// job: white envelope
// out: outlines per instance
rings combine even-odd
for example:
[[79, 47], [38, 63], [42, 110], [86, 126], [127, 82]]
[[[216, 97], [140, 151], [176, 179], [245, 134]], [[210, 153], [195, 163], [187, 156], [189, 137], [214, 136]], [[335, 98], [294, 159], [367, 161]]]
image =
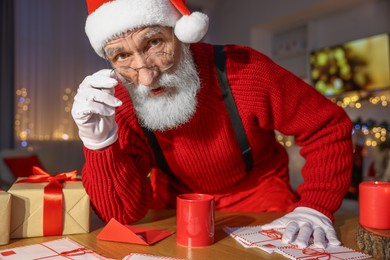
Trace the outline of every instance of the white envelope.
[[23, 260], [46, 259], [57, 259], [90, 260], [114, 260], [109, 258], [106, 258], [87, 248], [68, 238], [64, 238], [42, 243], [12, 248], [10, 249], [0, 250], [0, 259], [7, 260], [18, 260], [23, 259]]

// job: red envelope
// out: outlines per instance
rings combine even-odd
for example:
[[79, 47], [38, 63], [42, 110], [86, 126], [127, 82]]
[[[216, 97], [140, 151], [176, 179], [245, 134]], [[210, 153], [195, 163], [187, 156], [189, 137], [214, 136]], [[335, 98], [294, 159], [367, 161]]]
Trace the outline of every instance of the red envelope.
[[103, 240], [119, 242], [124, 242], [145, 245], [151, 245], [171, 235], [175, 232], [165, 230], [161, 230], [136, 226], [124, 225], [120, 223], [116, 220], [112, 218], [97, 236], [98, 239]]

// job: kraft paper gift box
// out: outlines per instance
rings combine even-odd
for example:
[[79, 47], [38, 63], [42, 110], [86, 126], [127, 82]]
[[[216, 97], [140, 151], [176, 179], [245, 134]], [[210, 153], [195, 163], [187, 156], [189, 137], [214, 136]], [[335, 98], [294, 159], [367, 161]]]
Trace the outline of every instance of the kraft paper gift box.
[[[74, 175], [71, 180], [61, 180], [61, 175], [51, 176], [38, 168], [34, 167], [36, 173], [28, 178], [18, 178], [8, 191], [12, 195], [11, 220], [10, 237], [14, 238], [35, 237], [39, 236], [62, 235], [84, 233], [89, 233], [90, 217], [90, 203], [89, 196], [87, 195], [80, 179]], [[53, 178], [59, 178], [62, 186], [62, 206], [56, 209], [58, 213], [53, 213], [53, 206], [46, 206], [43, 204], [47, 203], [46, 190]], [[47, 232], [47, 228], [51, 229], [55, 222], [58, 224], [58, 219], [61, 219], [61, 211], [63, 220], [59, 222], [61, 223], [60, 230]], [[46, 179], [46, 183], [41, 181]], [[61, 174], [68, 174], [71, 172]]]
[[8, 193], [4, 191], [0, 190], [0, 245], [8, 244], [10, 239], [10, 230], [11, 210], [11, 194]]

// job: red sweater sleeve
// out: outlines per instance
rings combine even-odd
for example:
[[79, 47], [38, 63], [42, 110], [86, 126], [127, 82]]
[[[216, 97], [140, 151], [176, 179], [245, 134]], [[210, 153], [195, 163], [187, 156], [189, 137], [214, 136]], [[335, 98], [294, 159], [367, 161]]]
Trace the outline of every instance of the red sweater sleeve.
[[[246, 111], [256, 110], [255, 114], [261, 128], [277, 130], [283, 134], [294, 137], [297, 145], [302, 147], [301, 154], [306, 161], [302, 171], [304, 181], [298, 188], [300, 199], [296, 206], [305, 206], [318, 210], [333, 220], [333, 214], [339, 207], [349, 186], [352, 170], [352, 157], [353, 153], [352, 140], [352, 123], [344, 110], [329, 100], [296, 76], [279, 66], [263, 55], [248, 48], [241, 49], [236, 46], [227, 46], [227, 52], [231, 52], [228, 67], [229, 80], [232, 86], [239, 84], [246, 87], [232, 89], [237, 103], [246, 103], [239, 107], [241, 113], [245, 118]], [[248, 108], [249, 104], [253, 104], [253, 108]]]
[[[140, 128], [136, 126], [136, 120], [134, 114], [122, 112], [132, 110], [131, 104], [127, 100], [116, 112], [116, 121], [119, 127], [118, 132], [119, 138], [117, 142], [103, 150], [95, 151], [84, 148], [84, 152], [86, 160], [83, 170], [82, 177], [83, 183], [87, 192], [91, 198], [92, 204], [100, 218], [105, 221], [115, 218], [122, 223], [129, 223], [137, 221], [146, 215], [152, 196], [152, 190], [148, 176], [151, 166], [150, 158], [148, 157], [149, 153], [144, 153], [148, 146]], [[124, 87], [120, 85], [116, 89], [116, 95], [119, 99], [124, 100], [129, 99], [127, 92]]]

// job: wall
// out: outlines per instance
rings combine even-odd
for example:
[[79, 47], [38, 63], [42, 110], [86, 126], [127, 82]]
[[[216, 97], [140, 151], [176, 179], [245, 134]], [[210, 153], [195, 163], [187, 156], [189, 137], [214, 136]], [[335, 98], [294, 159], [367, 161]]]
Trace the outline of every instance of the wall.
[[317, 20], [309, 21], [313, 24], [309, 33], [311, 40], [312, 46], [309, 47], [317, 48], [356, 39], [363, 37], [390, 31], [390, 1], [377, 1], [372, 3], [364, 4], [347, 11]]
[[239, 1], [233, 0], [220, 0], [217, 5], [215, 5], [213, 9], [208, 11], [210, 18], [210, 25], [208, 34], [206, 40], [216, 44], [233, 43], [244, 45], [250, 45], [250, 31], [251, 27], [267, 23], [280, 17], [283, 17], [292, 13], [297, 12], [308, 7], [309, 6], [322, 1], [316, 0], [296, 0], [292, 1], [280, 0], [264, 0], [260, 1], [254, 0], [243, 0]]
[[[220, 0], [211, 7], [208, 6], [205, 11], [210, 15], [210, 26], [208, 35], [206, 37], [206, 41], [218, 44], [229, 43], [235, 43], [245, 45], [252, 45], [251, 34], [251, 29], [255, 27], [262, 28], [266, 30], [282, 30], [303, 23], [307, 21], [329, 16], [339, 12], [343, 12], [364, 5], [371, 4], [375, 5], [380, 2], [387, 2], [387, 0], [345, 0], [341, 1], [337, 0], [296, 0], [292, 1], [284, 0], [264, 0], [260, 1], [254, 0], [244, 0], [240, 1], [232, 0]], [[373, 16], [369, 16], [370, 20], [374, 20]], [[356, 27], [353, 31], [358, 31]]]

